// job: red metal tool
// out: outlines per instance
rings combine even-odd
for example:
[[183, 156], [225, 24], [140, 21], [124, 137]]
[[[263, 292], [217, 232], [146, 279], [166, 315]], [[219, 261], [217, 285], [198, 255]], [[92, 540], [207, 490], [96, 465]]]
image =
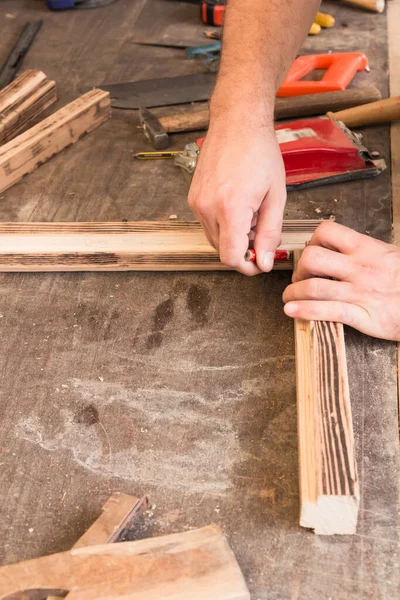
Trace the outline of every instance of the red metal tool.
[[[287, 250], [276, 250], [274, 260], [277, 261], [282, 261], [289, 260], [290, 256], [290, 252]], [[245, 260], [249, 262], [256, 262], [256, 252], [253, 248], [249, 248], [246, 253], [245, 256]]]
[[[303, 56], [297, 58], [294, 62], [280, 89], [277, 91], [277, 97], [288, 97], [319, 93], [344, 90], [353, 79], [357, 71], [369, 69], [367, 56], [362, 53], [334, 53], [330, 54], [326, 54]], [[301, 79], [316, 69], [327, 69], [321, 81], [304, 81]]]
[[[353, 133], [340, 122], [326, 117], [301, 120], [276, 126], [275, 129], [285, 165], [287, 190], [311, 187], [337, 182], [372, 177], [377, 175], [387, 167], [383, 160], [375, 160], [363, 145], [361, 135]], [[187, 145], [183, 153], [175, 156], [175, 164], [182, 168], [186, 179], [190, 180], [196, 167], [197, 157], [203, 142], [205, 138], [200, 138], [195, 142]]]
[[227, 0], [202, 0], [201, 10], [201, 14], [203, 22], [209, 25], [218, 26], [222, 26], [223, 24], [225, 11], [226, 9]]

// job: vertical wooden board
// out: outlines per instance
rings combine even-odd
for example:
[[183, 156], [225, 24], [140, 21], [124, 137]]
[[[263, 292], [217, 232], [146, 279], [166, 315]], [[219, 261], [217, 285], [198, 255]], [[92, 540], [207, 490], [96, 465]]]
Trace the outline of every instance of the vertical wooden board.
[[359, 490], [354, 450], [354, 440], [349, 392], [343, 328], [343, 324], [323, 322], [311, 322], [307, 324], [299, 320], [295, 325], [296, 337], [297, 385], [299, 424], [299, 441], [301, 501], [301, 525], [315, 530], [317, 534], [351, 534], [356, 532], [359, 497]]
[[[400, 96], [400, 0], [392, 0], [388, 5], [387, 13], [388, 15], [388, 42], [390, 85], [390, 96]], [[391, 124], [391, 144], [392, 188], [392, 203], [393, 233], [394, 243], [400, 244], [400, 121], [396, 121]], [[400, 412], [400, 345], [398, 345], [398, 386], [399, 414]]]
[[[358, 514], [359, 490], [355, 453], [343, 325], [338, 323], [295, 320], [296, 363], [301, 507], [300, 525], [314, 529], [316, 534], [355, 534]], [[296, 250], [294, 260], [296, 265], [300, 254]]]
[[[390, 96], [400, 96], [400, 0], [392, 0], [388, 5], [388, 37], [390, 85]], [[392, 195], [393, 217], [393, 234], [395, 243], [400, 244], [400, 122], [396, 121], [391, 124], [391, 147], [392, 169]]]

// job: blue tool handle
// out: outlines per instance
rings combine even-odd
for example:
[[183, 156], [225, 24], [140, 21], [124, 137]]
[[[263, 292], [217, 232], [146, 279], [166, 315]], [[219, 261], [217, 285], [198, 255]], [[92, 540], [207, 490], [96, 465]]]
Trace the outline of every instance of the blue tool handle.
[[205, 45], [206, 46], [201, 46], [193, 48], [186, 48], [186, 55], [188, 59], [199, 57], [199, 58], [204, 57], [218, 53], [221, 51], [221, 42], [219, 41], [214, 43]]
[[46, 0], [46, 3], [48, 7], [52, 10], [63, 10], [73, 8], [75, 8], [75, 0]]

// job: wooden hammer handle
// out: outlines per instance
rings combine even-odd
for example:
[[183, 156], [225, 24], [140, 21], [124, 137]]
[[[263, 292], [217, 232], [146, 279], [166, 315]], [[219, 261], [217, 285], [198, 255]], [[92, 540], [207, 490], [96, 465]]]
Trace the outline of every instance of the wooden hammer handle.
[[333, 113], [328, 111], [327, 116], [343, 122], [349, 128], [388, 122], [400, 120], [400, 97], [394, 97], [374, 102], [360, 106], [351, 108]]
[[342, 0], [345, 2], [357, 6], [364, 8], [371, 11], [380, 13], [384, 11], [385, 5], [385, 0]]
[[[363, 88], [352, 88], [345, 90], [287, 98], [277, 98], [275, 105], [275, 120], [306, 117], [325, 114], [328, 109], [335, 111], [376, 101], [381, 98], [380, 93], [374, 86]], [[204, 109], [159, 117], [159, 120], [164, 129], [169, 133], [192, 131], [207, 129], [209, 124], [209, 111], [204, 104]]]
[[172, 115], [159, 118], [161, 124], [167, 132], [182, 132], [196, 130], [207, 129], [209, 124], [209, 110], [201, 110], [203, 111], [190, 112]]

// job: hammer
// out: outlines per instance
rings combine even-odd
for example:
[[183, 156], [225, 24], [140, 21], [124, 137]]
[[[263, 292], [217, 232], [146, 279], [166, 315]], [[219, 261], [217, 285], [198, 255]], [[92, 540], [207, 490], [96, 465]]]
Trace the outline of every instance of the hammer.
[[[275, 120], [313, 116], [324, 114], [328, 110], [335, 111], [361, 105], [380, 100], [381, 96], [379, 91], [373, 86], [364, 88], [352, 88], [345, 90], [287, 98], [277, 98], [275, 104]], [[200, 110], [183, 112], [158, 118], [151, 112], [143, 107], [140, 111], [140, 120], [145, 136], [157, 151], [167, 148], [169, 144], [168, 134], [182, 132], [202, 130], [207, 129], [209, 124], [209, 112], [207, 103], [198, 104]]]

